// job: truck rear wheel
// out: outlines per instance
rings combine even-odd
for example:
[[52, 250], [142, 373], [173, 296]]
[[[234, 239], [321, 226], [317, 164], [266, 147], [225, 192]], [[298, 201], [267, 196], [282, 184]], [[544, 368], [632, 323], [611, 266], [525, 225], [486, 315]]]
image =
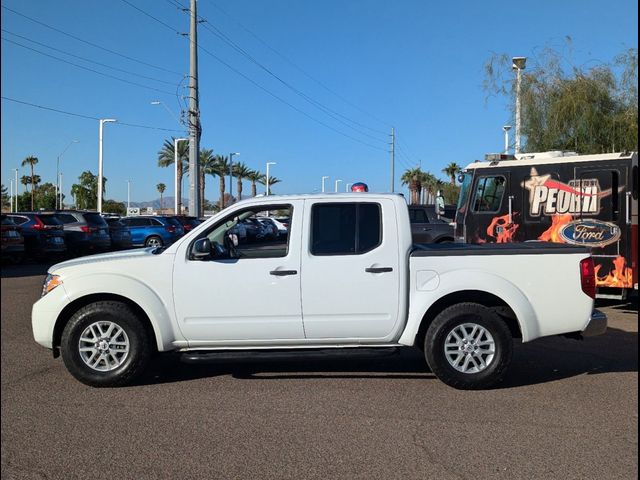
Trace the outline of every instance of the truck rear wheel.
[[151, 352], [150, 340], [144, 327], [133, 310], [126, 304], [115, 301], [99, 301], [82, 307], [74, 314], [64, 328], [61, 341], [61, 354], [66, 367], [73, 376], [81, 382], [94, 387], [115, 387], [128, 384], [143, 372], [149, 360]]
[[512, 358], [513, 344], [509, 329], [499, 316], [485, 306], [474, 303], [461, 303], [449, 307], [438, 314], [426, 332], [424, 348], [426, 360], [433, 373], [446, 384], [455, 388], [468, 390], [488, 388], [501, 381]]

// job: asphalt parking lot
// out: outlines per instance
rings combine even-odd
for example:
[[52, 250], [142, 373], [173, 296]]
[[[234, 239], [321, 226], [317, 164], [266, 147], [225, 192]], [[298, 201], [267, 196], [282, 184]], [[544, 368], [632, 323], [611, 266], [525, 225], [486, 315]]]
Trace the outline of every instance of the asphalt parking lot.
[[610, 318], [607, 334], [583, 341], [551, 338], [516, 346], [513, 365], [504, 383], [496, 390], [473, 392], [455, 391], [434, 378], [419, 354], [409, 349], [394, 356], [306, 361], [290, 360], [187, 366], [174, 357], [160, 357], [138, 385], [117, 389], [94, 389], [80, 384], [67, 373], [62, 362], [32, 341], [29, 310], [38, 297], [46, 268], [38, 265], [2, 266], [1, 314], [1, 471], [3, 479], [287, 478], [440, 479], [494, 478], [636, 479], [638, 471], [638, 303], [601, 306]]

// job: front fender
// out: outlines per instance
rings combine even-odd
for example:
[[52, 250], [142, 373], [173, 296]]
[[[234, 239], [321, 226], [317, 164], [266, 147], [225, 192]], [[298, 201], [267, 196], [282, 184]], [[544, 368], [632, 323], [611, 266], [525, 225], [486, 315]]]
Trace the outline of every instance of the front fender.
[[428, 287], [432, 290], [426, 290], [417, 285], [417, 276], [419, 271], [412, 272], [411, 285], [410, 310], [406, 328], [398, 342], [407, 345], [412, 345], [425, 315], [434, 303], [448, 295], [459, 292], [472, 290], [489, 293], [501, 299], [512, 309], [516, 316], [522, 335], [523, 343], [532, 340], [540, 336], [540, 330], [539, 321], [531, 303], [525, 294], [514, 284], [502, 277], [484, 271], [467, 269], [449, 271], [439, 274], [436, 282], [430, 281]]
[[64, 288], [71, 303], [86, 296], [100, 294], [111, 294], [121, 296], [135, 303], [145, 312], [151, 323], [156, 339], [158, 351], [172, 350], [174, 342], [184, 340], [171, 313], [173, 309], [173, 300], [170, 294], [170, 283], [167, 283], [167, 292], [166, 299], [143, 282], [129, 275], [112, 273], [94, 273], [85, 275], [68, 277], [64, 281]]

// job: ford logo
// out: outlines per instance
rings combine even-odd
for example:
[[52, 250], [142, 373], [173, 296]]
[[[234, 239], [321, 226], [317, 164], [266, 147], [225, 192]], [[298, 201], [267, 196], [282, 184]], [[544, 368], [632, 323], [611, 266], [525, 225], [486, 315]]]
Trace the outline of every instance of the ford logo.
[[619, 240], [621, 233], [619, 227], [615, 224], [590, 219], [573, 221], [563, 226], [560, 231], [560, 235], [564, 241], [570, 244], [585, 245], [596, 247], [602, 247], [613, 243]]

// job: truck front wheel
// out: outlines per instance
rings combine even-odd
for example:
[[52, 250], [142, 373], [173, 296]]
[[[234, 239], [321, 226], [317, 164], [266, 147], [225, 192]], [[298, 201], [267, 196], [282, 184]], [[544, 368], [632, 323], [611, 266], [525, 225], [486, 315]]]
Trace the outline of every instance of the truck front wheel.
[[70, 373], [81, 382], [94, 387], [114, 387], [128, 384], [144, 370], [149, 360], [151, 352], [150, 341], [144, 327], [134, 311], [126, 304], [115, 301], [99, 301], [82, 307], [74, 314], [64, 328], [61, 340], [61, 352], [64, 363]]
[[482, 305], [474, 303], [461, 303], [449, 307], [438, 314], [426, 332], [424, 349], [427, 362], [433, 373], [446, 384], [455, 388], [468, 390], [488, 388], [501, 381], [512, 358], [513, 345], [510, 332], [506, 324], [490, 309]]

